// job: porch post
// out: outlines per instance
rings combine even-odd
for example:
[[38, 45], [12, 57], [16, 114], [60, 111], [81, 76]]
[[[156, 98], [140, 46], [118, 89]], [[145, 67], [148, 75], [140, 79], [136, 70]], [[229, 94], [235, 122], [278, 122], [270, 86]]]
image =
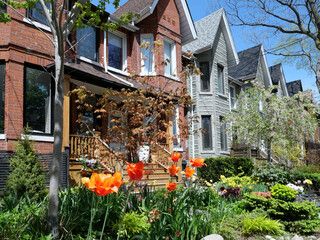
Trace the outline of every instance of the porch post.
[[64, 147], [67, 146], [69, 146], [69, 142], [70, 124], [70, 97], [68, 94], [70, 90], [70, 77], [69, 75], [65, 75], [65, 79], [64, 84], [65, 84], [64, 89], [64, 93], [63, 112], [63, 151], [65, 151]]

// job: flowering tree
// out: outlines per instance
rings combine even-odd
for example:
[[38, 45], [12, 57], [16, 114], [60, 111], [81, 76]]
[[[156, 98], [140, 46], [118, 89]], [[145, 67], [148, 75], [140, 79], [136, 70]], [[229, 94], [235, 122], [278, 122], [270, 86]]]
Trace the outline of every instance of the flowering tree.
[[273, 147], [281, 145], [283, 149], [291, 149], [295, 146], [301, 146], [304, 141], [313, 137], [317, 126], [317, 121], [314, 114], [318, 108], [312, 97], [312, 94], [310, 90], [298, 93], [293, 97], [278, 97], [272, 92], [274, 88], [264, 89], [258, 82], [253, 82], [254, 87], [242, 93], [238, 96], [238, 102], [237, 111], [231, 112], [225, 119], [226, 122], [230, 123], [227, 131], [232, 134], [236, 134], [238, 141], [250, 146], [264, 146], [268, 153], [268, 158], [270, 159], [273, 151]]

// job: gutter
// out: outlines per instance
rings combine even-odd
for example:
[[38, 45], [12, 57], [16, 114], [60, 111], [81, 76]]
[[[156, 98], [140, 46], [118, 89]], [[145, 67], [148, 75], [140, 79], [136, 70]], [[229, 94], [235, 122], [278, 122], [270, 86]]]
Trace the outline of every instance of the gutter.
[[[133, 23], [126, 25], [124, 25], [120, 26], [130, 31], [134, 32], [139, 30], [138, 26], [137, 28]], [[108, 17], [108, 21], [114, 22], [118, 22], [120, 19], [114, 15], [110, 14], [109, 19]]]

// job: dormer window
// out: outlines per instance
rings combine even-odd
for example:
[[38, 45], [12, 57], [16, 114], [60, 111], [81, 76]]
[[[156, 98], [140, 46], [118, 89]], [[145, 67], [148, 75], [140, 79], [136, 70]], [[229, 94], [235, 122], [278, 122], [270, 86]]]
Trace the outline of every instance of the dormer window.
[[123, 71], [126, 69], [126, 35], [122, 33], [118, 32], [110, 33], [109, 31], [108, 36], [108, 67], [112, 69]]
[[85, 27], [87, 28], [77, 30], [77, 37], [78, 45], [77, 43], [78, 56], [83, 57], [84, 57], [93, 61], [98, 62], [98, 32], [96, 28], [92, 27]]
[[175, 75], [176, 73], [176, 51], [175, 42], [171, 40], [167, 39], [164, 39], [164, 56], [165, 74], [166, 76], [171, 77]]
[[[31, 18], [31, 19], [48, 26], [48, 23], [44, 14], [40, 3], [38, 2], [37, 1], [35, 8], [31, 9], [29, 9], [28, 17]], [[51, 9], [51, 2], [49, 2], [45, 1], [45, 5], [47, 6], [50, 11]]]

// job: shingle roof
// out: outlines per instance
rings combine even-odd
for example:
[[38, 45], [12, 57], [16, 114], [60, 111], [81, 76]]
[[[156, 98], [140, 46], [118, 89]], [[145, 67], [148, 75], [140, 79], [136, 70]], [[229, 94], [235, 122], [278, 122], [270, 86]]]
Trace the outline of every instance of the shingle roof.
[[273, 85], [279, 85], [279, 83], [281, 79], [281, 63], [280, 63], [278, 64], [277, 64], [273, 66], [269, 67], [269, 70], [271, 77]]
[[295, 81], [294, 81], [286, 83], [288, 91], [289, 96], [291, 97], [297, 93], [301, 91], [303, 91], [302, 84], [301, 80], [297, 80]]
[[239, 62], [239, 64], [235, 66], [228, 69], [228, 72], [231, 77], [237, 79], [241, 79], [247, 76], [256, 75], [261, 51], [261, 44], [258, 45], [253, 47], [242, 51], [238, 52]]
[[215, 38], [220, 22], [220, 20], [224, 10], [223, 8], [222, 8], [217, 11], [196, 22], [195, 27], [197, 32], [198, 38], [190, 43], [183, 46], [182, 49], [183, 52], [187, 52], [189, 51], [195, 54], [198, 50], [203, 49], [207, 47], [211, 47]]
[[123, 14], [130, 12], [134, 14], [137, 14], [147, 7], [151, 7], [154, 1], [155, 0], [130, 0], [128, 1], [118, 9], [117, 10], [113, 15], [117, 16], [115, 17], [119, 17]]

